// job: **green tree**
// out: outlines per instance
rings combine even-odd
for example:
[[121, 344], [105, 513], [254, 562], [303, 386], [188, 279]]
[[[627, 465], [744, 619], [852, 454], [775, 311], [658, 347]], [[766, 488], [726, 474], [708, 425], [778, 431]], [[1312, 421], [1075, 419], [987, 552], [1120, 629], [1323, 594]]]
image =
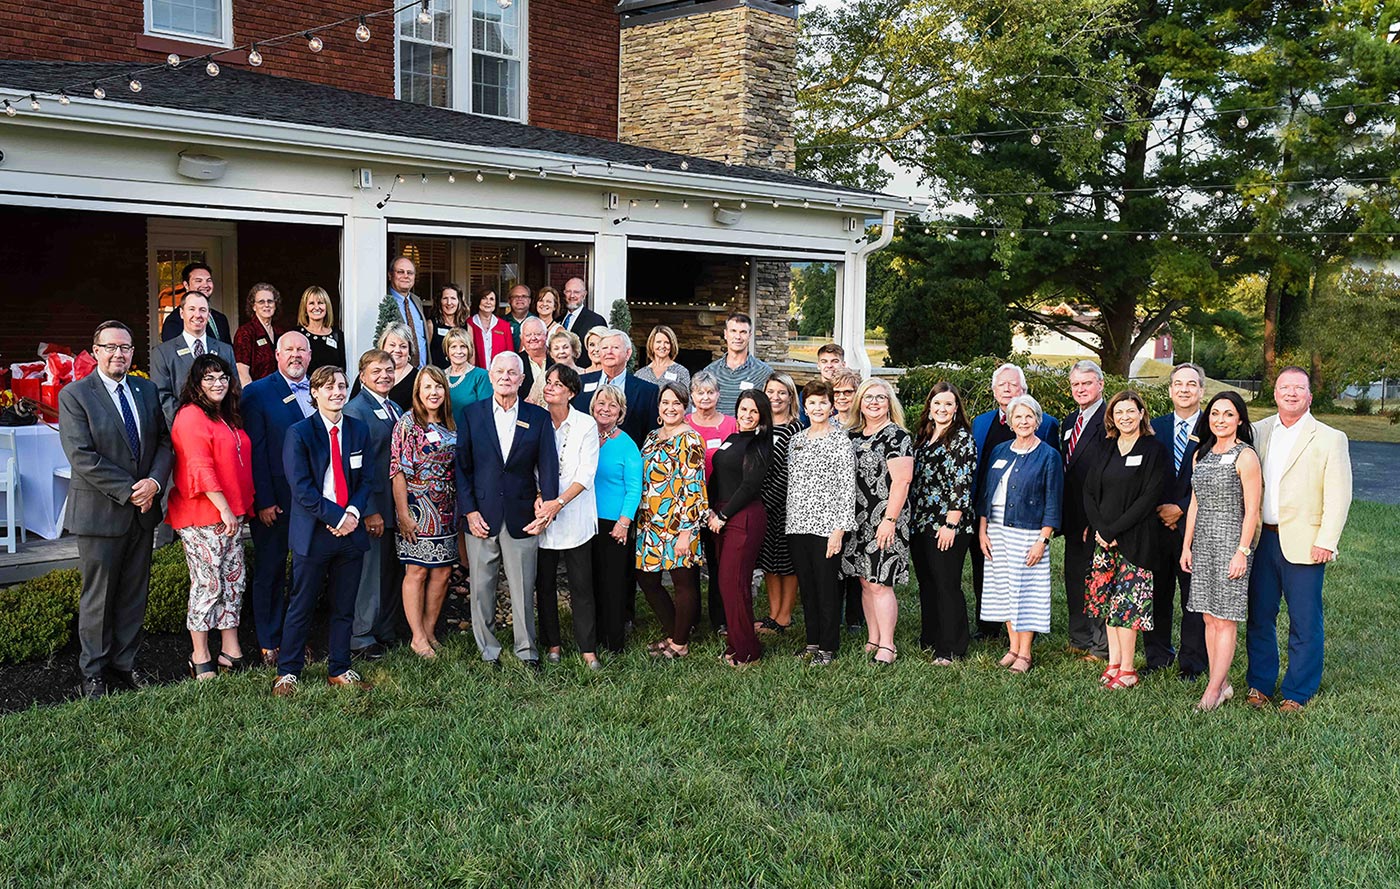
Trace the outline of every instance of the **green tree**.
[[828, 337], [833, 334], [835, 314], [835, 266], [827, 263], [812, 263], [808, 265], [793, 267], [791, 281], [793, 315], [799, 317], [798, 334], [805, 337]]
[[1301, 347], [1309, 355], [1317, 355], [1321, 372], [1318, 388], [1323, 396], [1338, 393], [1347, 386], [1374, 382], [1393, 369], [1400, 368], [1400, 277], [1387, 272], [1348, 268], [1322, 274], [1304, 316]]

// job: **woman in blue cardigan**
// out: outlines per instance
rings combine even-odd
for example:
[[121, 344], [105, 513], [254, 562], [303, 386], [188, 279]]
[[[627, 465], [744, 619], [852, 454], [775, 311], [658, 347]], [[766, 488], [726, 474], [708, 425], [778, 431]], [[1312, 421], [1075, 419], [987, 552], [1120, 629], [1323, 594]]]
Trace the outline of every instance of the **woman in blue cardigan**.
[[1005, 410], [1016, 439], [996, 445], [988, 457], [990, 464], [978, 506], [980, 546], [987, 563], [980, 617], [985, 622], [1004, 622], [1009, 636], [1008, 651], [999, 664], [1017, 673], [1026, 673], [1031, 668], [1031, 647], [1034, 633], [1050, 631], [1051, 577], [1048, 551], [1051, 538], [1060, 524], [1063, 475], [1061, 455], [1036, 435], [1044, 414], [1038, 402], [1027, 394], [1011, 399]]

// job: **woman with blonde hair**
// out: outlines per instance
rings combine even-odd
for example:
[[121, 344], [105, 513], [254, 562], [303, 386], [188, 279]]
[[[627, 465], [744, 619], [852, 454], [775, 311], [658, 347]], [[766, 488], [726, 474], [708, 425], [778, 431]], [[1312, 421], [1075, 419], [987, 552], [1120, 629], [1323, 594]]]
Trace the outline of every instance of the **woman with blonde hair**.
[[577, 335], [561, 327], [547, 336], [547, 353], [550, 361], [555, 364], [567, 366], [578, 371], [577, 362], [582, 352], [582, 345]]
[[675, 382], [689, 388], [690, 384], [690, 372], [677, 362], [679, 344], [674, 330], [666, 325], [658, 325], [653, 328], [648, 337], [646, 345], [647, 364], [636, 371], [636, 377], [659, 386], [662, 382]]
[[488, 372], [474, 364], [474, 347], [471, 334], [461, 327], [453, 327], [442, 339], [442, 348], [448, 363], [446, 374], [453, 411], [457, 411], [466, 405], [491, 396], [493, 391]]
[[[398, 322], [387, 324], [381, 333], [377, 347], [390, 355], [394, 363], [394, 374], [395, 384], [387, 396], [404, 411], [411, 411], [418, 372], [417, 357], [411, 343], [411, 335], [406, 325]], [[356, 392], [360, 385], [356, 380]]]
[[308, 338], [311, 350], [311, 356], [306, 371], [308, 377], [316, 369], [323, 366], [346, 367], [346, 350], [342, 331], [335, 326], [334, 311], [329, 294], [323, 287], [312, 285], [303, 292], [298, 310], [298, 330]]

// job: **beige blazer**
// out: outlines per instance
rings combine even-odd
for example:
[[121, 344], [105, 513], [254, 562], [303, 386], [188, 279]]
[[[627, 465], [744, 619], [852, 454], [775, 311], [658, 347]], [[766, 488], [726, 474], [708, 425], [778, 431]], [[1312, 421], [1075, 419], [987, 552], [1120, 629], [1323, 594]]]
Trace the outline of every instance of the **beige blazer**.
[[[1311, 548], [1315, 546], [1336, 552], [1352, 499], [1352, 475], [1347, 438], [1345, 434], [1318, 421], [1309, 413], [1299, 422], [1303, 424], [1281, 478], [1281, 489], [1278, 493], [1280, 543], [1284, 557], [1294, 564], [1312, 564]], [[1280, 422], [1275, 414], [1253, 424], [1255, 444], [1262, 466], [1267, 464], [1271, 435]]]

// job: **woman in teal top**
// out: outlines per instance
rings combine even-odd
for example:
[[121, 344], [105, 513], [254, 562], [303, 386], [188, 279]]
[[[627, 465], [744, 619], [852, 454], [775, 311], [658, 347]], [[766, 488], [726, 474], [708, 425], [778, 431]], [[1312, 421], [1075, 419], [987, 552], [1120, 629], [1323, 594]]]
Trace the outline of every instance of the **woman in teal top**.
[[442, 346], [450, 365], [446, 375], [449, 383], [450, 403], [454, 412], [459, 412], [467, 404], [490, 397], [493, 392], [488, 372], [474, 364], [474, 349], [471, 334], [459, 327], [454, 327], [443, 337]]
[[626, 413], [626, 396], [613, 386], [601, 386], [591, 401], [591, 413], [597, 423], [600, 443], [598, 465], [594, 478], [594, 492], [598, 517], [598, 531], [592, 542], [592, 558], [595, 600], [598, 614], [597, 641], [600, 648], [616, 653], [623, 650], [627, 604], [631, 601], [633, 552], [634, 547], [631, 526], [641, 500], [643, 467], [639, 449], [630, 436], [621, 433], [619, 427]]

